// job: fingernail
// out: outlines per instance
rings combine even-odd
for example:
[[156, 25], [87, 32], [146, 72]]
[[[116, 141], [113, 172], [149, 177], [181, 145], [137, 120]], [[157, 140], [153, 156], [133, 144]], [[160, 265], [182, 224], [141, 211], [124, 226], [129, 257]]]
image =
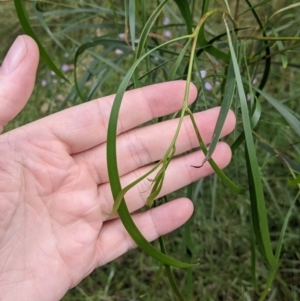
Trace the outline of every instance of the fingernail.
[[1, 72], [5, 74], [8, 74], [14, 71], [19, 65], [23, 59], [26, 55], [27, 51], [25, 43], [22, 37], [18, 36], [10, 48], [5, 58], [1, 67]]

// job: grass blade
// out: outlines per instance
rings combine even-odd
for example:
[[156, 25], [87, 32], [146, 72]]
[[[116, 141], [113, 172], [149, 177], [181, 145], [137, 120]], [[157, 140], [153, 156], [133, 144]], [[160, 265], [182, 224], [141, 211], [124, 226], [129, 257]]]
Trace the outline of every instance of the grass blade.
[[[245, 189], [240, 187], [230, 180], [227, 176], [218, 166], [211, 157], [208, 161], [211, 166], [216, 174], [217, 174], [226, 186], [232, 191], [238, 194], [242, 194], [246, 191]], [[205, 145], [201, 136], [194, 118], [192, 113], [188, 108], [187, 111], [191, 119], [197, 138], [199, 142], [200, 147], [205, 156], [206, 155], [208, 151]], [[202, 165], [198, 166], [192, 166], [190, 167], [198, 168], [202, 167]]]
[[19, 21], [25, 33], [33, 38], [36, 42], [38, 46], [40, 54], [41, 57], [47, 66], [54, 72], [55, 72], [58, 77], [65, 80], [66, 82], [70, 83], [68, 79], [63, 74], [60, 69], [58, 69], [49, 56], [46, 51], [43, 47], [30, 25], [28, 17], [22, 0], [14, 0], [15, 7]]
[[254, 143], [246, 98], [242, 80], [239, 69], [236, 56], [227, 23], [224, 15], [224, 21], [226, 28], [231, 57], [233, 63], [237, 84], [237, 88], [240, 100], [246, 145], [246, 155], [249, 179], [249, 186], [251, 201], [251, 205], [254, 211], [253, 221], [257, 240], [262, 244], [264, 254], [271, 268], [277, 266], [277, 261], [273, 253], [270, 238], [267, 214], [265, 203], [263, 190], [261, 181], [261, 177], [258, 165]]
[[[270, 72], [271, 64], [271, 53], [268, 41], [264, 41], [265, 47], [265, 56], [264, 54], [265, 60], [265, 65], [263, 75], [261, 81], [259, 85], [259, 89], [263, 89], [267, 83]], [[263, 37], [266, 37], [267, 35], [265, 28], [265, 27], [262, 23], [258, 15], [255, 10], [255, 7], [257, 6], [253, 6], [250, 1], [251, 0], [245, 0], [245, 1], [248, 5], [249, 6], [254, 17], [262, 33]], [[260, 96], [258, 95], [260, 94], [256, 93], [256, 97]]]
[[290, 5], [283, 8], [275, 12], [268, 20], [268, 21], [274, 17], [276, 15], [282, 12], [290, 9], [295, 8], [299, 6], [300, 6], [300, 3], [297, 3]]
[[222, 103], [220, 111], [216, 125], [213, 134], [213, 138], [207, 153], [202, 164], [204, 164], [212, 155], [215, 149], [220, 138], [221, 133], [227, 116], [232, 103], [233, 98], [235, 93], [235, 77], [232, 60], [231, 59], [228, 69], [225, 87], [224, 97]]
[[[86, 50], [90, 48], [94, 47], [98, 45], [102, 45], [110, 47], [113, 46], [113, 47], [123, 49], [129, 51], [128, 46], [124, 41], [116, 40], [105, 37], [100, 37], [102, 38], [97, 38], [93, 41], [82, 44], [77, 50], [74, 57], [74, 81], [76, 90], [79, 97], [84, 101], [85, 99], [81, 92], [81, 89], [78, 82], [77, 71], [78, 59], [81, 54]], [[107, 65], [105, 66], [110, 66], [112, 69], [124, 74], [125, 72], [124, 70], [120, 68], [117, 64], [114, 64], [111, 60], [107, 60], [102, 57], [101, 59], [98, 55], [98, 59], [100, 59]]]
[[177, 71], [182, 62], [183, 59], [187, 51], [187, 50], [191, 43], [191, 40], [188, 40], [188, 41], [180, 53], [175, 62], [172, 68], [169, 76], [169, 80], [170, 80], [174, 79]]
[[[191, 223], [191, 219], [190, 219], [185, 223], [183, 231], [184, 245], [184, 253], [187, 259], [187, 262], [191, 262], [193, 257], [193, 241]], [[192, 270], [191, 268], [187, 268], [186, 272], [187, 274], [187, 278], [185, 288], [185, 294], [186, 298], [188, 301], [192, 301], [193, 297], [194, 285], [194, 279], [193, 275]], [[194, 202], [195, 198], [193, 194], [194, 182], [187, 187], [187, 197]]]
[[[170, 266], [169, 265], [165, 265], [166, 270], [169, 281], [172, 288], [179, 301], [185, 301], [180, 291], [179, 290], [177, 285], [173, 274]], [[163, 237], [160, 237], [159, 240], [160, 245], [162, 253], [167, 255]]]
[[135, 4], [135, 0], [129, 0], [128, 11], [128, 17], [130, 33], [131, 41], [131, 45], [133, 50], [135, 50], [135, 42], [136, 38], [135, 31], [135, 26], [136, 22], [135, 17], [136, 11]]
[[[258, 123], [259, 119], [260, 119], [262, 110], [261, 107], [260, 103], [256, 98], [254, 102], [255, 102], [255, 108], [250, 120], [252, 130], [253, 129], [254, 129]], [[242, 144], [245, 139], [244, 130], [233, 143], [231, 146], [231, 149], [233, 153], [241, 144]]]
[[136, 50], [136, 60], [141, 57], [143, 49], [144, 49], [148, 36], [149, 33], [154, 23], [161, 12], [164, 6], [168, 1], [169, 0], [165, 0], [160, 3], [160, 4], [154, 11], [151, 15], [147, 21], [147, 22], [143, 28], [140, 38], [138, 46]]
[[297, 135], [300, 137], [300, 121], [293, 115], [291, 110], [272, 96], [266, 92], [262, 91], [254, 86], [253, 85], [253, 89], [254, 89], [270, 103], [283, 117]]
[[[164, 6], [168, 1], [169, 0], [165, 0], [160, 3], [160, 4], [154, 11], [149, 18], [143, 28], [136, 51], [136, 55], [135, 58], [136, 60], [140, 58], [145, 47], [147, 42], [148, 35], [154, 23], [161, 12]], [[134, 82], [135, 88], [139, 87], [139, 75], [138, 68], [137, 68], [134, 73]]]
[[185, 21], [187, 29], [188, 34], [191, 34], [193, 30], [192, 29], [192, 17], [188, 1], [186, 0], [174, 0], [174, 1], [178, 7], [182, 16]]

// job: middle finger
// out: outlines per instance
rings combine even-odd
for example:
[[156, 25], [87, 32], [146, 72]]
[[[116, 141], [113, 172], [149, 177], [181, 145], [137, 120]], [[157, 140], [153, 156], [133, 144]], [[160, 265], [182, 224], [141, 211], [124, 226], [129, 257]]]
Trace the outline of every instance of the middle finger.
[[[178, 119], [174, 119], [144, 127], [131, 130], [122, 134], [117, 137], [117, 156], [119, 175], [122, 176], [136, 169], [161, 159], [169, 146], [174, 136], [178, 123]], [[108, 175], [106, 159], [106, 144], [102, 144], [98, 146], [73, 156], [78, 163], [86, 166], [89, 170], [95, 182], [99, 184], [108, 182]], [[204, 142], [208, 144], [211, 140], [217, 119], [219, 114], [220, 108], [214, 108], [193, 115], [195, 119]], [[176, 154], [180, 154], [199, 146], [199, 143], [189, 116], [185, 116], [176, 144]], [[230, 133], [235, 128], [235, 118], [234, 114], [231, 110], [226, 119], [221, 135], [224, 136]]]

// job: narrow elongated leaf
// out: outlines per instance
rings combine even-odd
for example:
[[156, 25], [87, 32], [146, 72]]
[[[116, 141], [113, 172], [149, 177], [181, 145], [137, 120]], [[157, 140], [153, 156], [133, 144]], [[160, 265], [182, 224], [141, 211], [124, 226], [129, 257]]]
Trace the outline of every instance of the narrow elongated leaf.
[[252, 219], [253, 229], [252, 229], [255, 235], [256, 241], [261, 251], [265, 257], [267, 256], [265, 250], [264, 244], [261, 231], [260, 220], [259, 212], [257, 194], [256, 196], [257, 191], [256, 184], [254, 180], [255, 176], [253, 173], [253, 169], [251, 165], [249, 152], [248, 151], [246, 147], [245, 150], [245, 156], [247, 169], [250, 198], [251, 204], [251, 215]]
[[254, 226], [253, 222], [252, 215], [250, 215], [251, 221], [250, 241], [251, 257], [251, 270], [253, 286], [256, 293], [258, 294], [257, 274], [256, 269], [256, 246], [255, 241]]
[[287, 10], [295, 8], [299, 6], [300, 6], [300, 3], [294, 3], [296, 4], [292, 4], [281, 9], [277, 11], [270, 17], [268, 21], [271, 19], [276, 15]]
[[196, 265], [181, 262], [160, 252], [149, 243], [140, 232], [133, 221], [126, 205], [125, 201], [122, 201], [120, 205], [118, 210], [119, 216], [125, 228], [132, 238], [141, 249], [147, 254], [162, 263], [168, 265], [181, 268], [186, 268], [191, 267]]
[[[285, 47], [282, 41], [276, 41], [277, 46], [280, 52], [281, 52], [280, 55], [282, 63], [283, 68], [286, 68], [288, 64], [288, 59], [285, 49]], [[276, 37], [278, 37], [278, 34], [276, 30], [274, 29], [272, 29], [273, 35]]]
[[254, 91], [255, 90], [269, 102], [284, 118], [286, 121], [290, 126], [295, 133], [300, 137], [300, 122], [292, 113], [290, 109], [272, 96], [266, 92], [262, 91], [259, 89], [253, 86]]
[[[272, 1], [273, 0], [265, 0], [263, 1], [262, 1], [256, 4], [251, 6], [250, 8], [245, 10], [238, 15], [239, 17], [248, 12], [251, 10], [264, 5], [265, 4], [266, 4]], [[246, 0], [245, 0], [246, 2], [248, 1]]]
[[[251, 126], [252, 130], [256, 127], [261, 116], [261, 106], [259, 100], [258, 102], [258, 97], [256, 97], [257, 92], [254, 96], [254, 93], [252, 87], [252, 82], [248, 66], [246, 65], [247, 75], [248, 81], [243, 81], [248, 85], [249, 89], [249, 93], [251, 102], [251, 111], [253, 112], [250, 121]], [[231, 147], [232, 152], [234, 152], [238, 147], [240, 145], [244, 142], [245, 138], [244, 131], [242, 131], [239, 136], [234, 142]], [[243, 53], [244, 57], [246, 57], [246, 52], [244, 46]]]
[[14, 0], [15, 7], [19, 21], [25, 33], [33, 38], [36, 42], [38, 46], [41, 58], [42, 58], [45, 63], [52, 71], [56, 73], [57, 76], [63, 79], [67, 82], [70, 83], [68, 79], [63, 74], [60, 69], [58, 69], [49, 56], [46, 51], [43, 47], [30, 25], [26, 11], [22, 0]]
[[181, 64], [184, 57], [191, 43], [191, 38], [186, 44], [180, 53], [180, 54], [177, 58], [174, 65], [173, 66], [170, 73], [169, 78], [171, 80], [175, 78], [175, 75], [180, 65]]
[[208, 18], [210, 16], [216, 13], [224, 13], [224, 12], [218, 9], [214, 9], [205, 13], [202, 17], [200, 21], [201, 23], [201, 27], [199, 31], [197, 42], [199, 47], [203, 48], [203, 50], [219, 60], [222, 60], [229, 63], [230, 59], [229, 55], [212, 46], [212, 43], [209, 44], [209, 43], [206, 39], [205, 35], [204, 24]]
[[139, 43], [136, 50], [136, 59], [140, 58], [141, 55], [148, 37], [148, 35], [155, 21], [161, 12], [164, 6], [168, 1], [169, 0], [165, 0], [160, 3], [160, 4], [154, 11], [148, 19], [144, 27], [143, 26], [142, 34], [141, 32]]
[[170, 154], [165, 160], [162, 161], [163, 165], [161, 169], [156, 176], [154, 180], [155, 183], [149, 196], [147, 197], [146, 206], [151, 207], [155, 199], [156, 199], [162, 188], [163, 183], [166, 170], [176, 151], [176, 147], [174, 146], [171, 153]]
[[[168, 1], [169, 0], [165, 0], [160, 3], [160, 4], [153, 12], [147, 21], [144, 27], [143, 28], [136, 51], [136, 60], [141, 57], [143, 49], [145, 49], [146, 44], [147, 46], [147, 41], [148, 35], [157, 18], [161, 12], [164, 6]], [[134, 73], [134, 85], [136, 88], [139, 87], [139, 72], [137, 67]]]
[[[300, 192], [300, 191], [299, 191], [294, 199], [291, 203], [290, 207], [285, 217], [283, 225], [281, 230], [280, 235], [277, 246], [275, 255], [277, 260], [279, 261], [282, 247], [284, 238], [288, 224], [288, 223], [297, 200], [299, 200]], [[300, 176], [298, 176], [298, 186], [300, 181]]]
[[[263, 75], [261, 81], [259, 85], [259, 89], [263, 89], [267, 83], [270, 72], [271, 64], [271, 52], [270, 48], [269, 43], [268, 41], [264, 41], [265, 49], [265, 65]], [[248, 5], [249, 6], [254, 17], [262, 33], [263, 37], [266, 37], [267, 35], [265, 27], [256, 12], [255, 8], [250, 1], [251, 0], [245, 0], [245, 1]], [[260, 94], [256, 93], [256, 97], [260, 96], [258, 95]]]
[[[85, 43], [79, 47], [78, 48], [75, 54], [74, 59], [74, 81], [76, 90], [78, 95], [83, 101], [85, 100], [81, 92], [81, 90], [78, 83], [77, 72], [78, 59], [81, 54], [86, 50], [93, 47], [100, 45], [103, 45], [109, 47], [116, 47], [123, 49], [128, 50], [128, 45], [123, 41], [111, 39], [104, 36], [104, 37], [97, 38], [92, 41]], [[102, 61], [108, 66], [112, 68], [112, 69], [124, 74], [126, 73], [124, 69], [120, 68], [117, 64], [114, 64], [111, 60], [107, 60], [101, 56], [98, 56], [98, 59]]]
[[44, 19], [43, 15], [40, 9], [39, 8], [38, 2], [36, 2], [34, 6], [34, 10], [36, 15], [38, 18], [41, 25], [47, 33], [56, 44], [66, 53], [68, 53], [67, 49], [65, 47], [55, 36], [52, 32], [49, 27], [46, 23]]
[[174, 0], [174, 1], [178, 7], [184, 20], [185, 20], [186, 25], [188, 34], [191, 34], [193, 30], [192, 27], [192, 17], [188, 1], [186, 0]]
[[209, 5], [209, 0], [203, 0], [202, 7], [202, 15], [203, 15], [208, 11]]
[[261, 141], [258, 141], [257, 145], [263, 149], [263, 150], [267, 152], [273, 156], [279, 157], [284, 159], [287, 163], [295, 172], [300, 173], [300, 164], [292, 160], [284, 154], [274, 150], [274, 149], [265, 143]]
[[135, 0], [129, 0], [128, 11], [129, 28], [130, 30], [131, 44], [134, 51], [135, 49], [135, 42], [136, 38], [135, 31], [135, 24], [136, 22], [135, 17], [136, 11], [135, 4]]
[[[255, 103], [255, 108], [250, 120], [251, 128], [254, 129], [258, 123], [259, 119], [260, 119], [262, 110], [261, 107], [260, 103], [256, 98]], [[231, 146], [231, 149], [233, 153], [244, 141], [245, 139], [244, 131], [243, 131], [234, 142]]]
[[251, 201], [251, 205], [254, 211], [255, 210], [253, 218], [254, 228], [257, 240], [262, 244], [264, 254], [270, 266], [274, 267], [278, 264], [273, 253], [270, 238], [267, 214], [261, 180], [261, 175], [259, 170], [253, 138], [246, 97], [240, 72], [229, 29], [226, 21], [224, 17], [224, 21], [228, 37], [228, 41], [231, 57], [232, 60], [237, 83], [237, 88], [240, 100], [242, 114], [242, 118], [245, 135], [246, 147], [246, 155], [250, 188], [249, 186]]
[[[163, 47], [171, 43], [187, 38], [186, 35], [164, 43], [149, 51], [138, 59], [131, 67], [120, 85], [115, 97], [109, 120], [107, 140], [107, 163], [109, 180], [114, 200], [115, 201], [122, 189], [118, 170], [117, 159], [116, 140], [117, 132], [117, 125], [120, 107], [122, 102], [123, 96], [126, 90], [130, 80], [136, 68], [143, 59], [147, 56], [161, 47]], [[164, 264], [185, 268], [194, 266], [191, 264], [184, 263], [165, 255], [153, 247], [140, 232], [134, 223], [129, 212], [126, 204], [124, 198], [122, 198], [118, 210], [119, 216], [124, 226], [137, 245], [146, 253]]]
[[[170, 266], [169, 265], [165, 265], [166, 270], [169, 281], [172, 288], [179, 301], [185, 301], [185, 300], [182, 295], [180, 291], [179, 290], [177, 285], [173, 274]], [[160, 245], [162, 253], [167, 255], [165, 246], [163, 238], [164, 237], [160, 237], [159, 240]]]
[[232, 60], [231, 60], [229, 65], [227, 74], [226, 79], [225, 89], [224, 96], [221, 107], [217, 122], [214, 130], [213, 135], [212, 141], [209, 148], [204, 160], [202, 164], [204, 164], [212, 155], [215, 149], [220, 138], [223, 127], [230, 108], [232, 103], [233, 98], [235, 93], [235, 77]]
[[[211, 166], [216, 174], [218, 175], [225, 185], [229, 188], [234, 192], [238, 194], [242, 194], [246, 191], [245, 189], [240, 187], [230, 180], [226, 174], [222, 171], [214, 161], [211, 157], [208, 161]], [[187, 111], [191, 119], [195, 132], [201, 148], [202, 152], [206, 155], [208, 151], [203, 140], [201, 136], [194, 118], [192, 113], [188, 108]], [[200, 168], [203, 166], [201, 165], [199, 166], [192, 166], [192, 167], [196, 168]]]

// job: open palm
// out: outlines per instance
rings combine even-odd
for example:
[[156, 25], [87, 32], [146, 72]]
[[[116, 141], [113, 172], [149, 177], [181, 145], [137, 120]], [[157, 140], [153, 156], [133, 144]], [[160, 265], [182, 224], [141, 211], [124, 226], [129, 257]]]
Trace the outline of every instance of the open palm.
[[[96, 268], [116, 258], [135, 246], [117, 216], [109, 217], [103, 212], [110, 212], [113, 204], [108, 178], [106, 163], [106, 131], [111, 107], [114, 97], [108, 96], [58, 113], [4, 134], [0, 138], [0, 300], [58, 300], [68, 291]], [[186, 82], [181, 81], [155, 85], [128, 92], [123, 101], [120, 116], [117, 142], [119, 169], [122, 185], [128, 184], [151, 168], [151, 163], [160, 159], [164, 154], [173, 136], [177, 124], [176, 120], [166, 122], [145, 127], [136, 127], [148, 120], [180, 110]], [[23, 36], [17, 39], [19, 53], [21, 46], [25, 48], [21, 62], [14, 69], [16, 50], [10, 51], [0, 70], [0, 125], [3, 126], [21, 110], [30, 96], [34, 82], [38, 58], [38, 51], [34, 42], [29, 37]], [[142, 213], [134, 214], [134, 220], [147, 239], [152, 240], [182, 225], [192, 215], [193, 205], [189, 200], [182, 198]], [[190, 154], [178, 157], [171, 162], [167, 171], [161, 195], [167, 194], [211, 173], [211, 168], [207, 163], [200, 170], [189, 167], [202, 161], [203, 157], [202, 152], [197, 151]], [[127, 204], [131, 213], [144, 205], [150, 183], [146, 179], [126, 194]], [[206, 142], [210, 141], [219, 110], [215, 108], [195, 115], [198, 124], [203, 137]], [[190, 121], [186, 118], [176, 148], [178, 155], [198, 146]], [[220, 143], [215, 151], [214, 158], [220, 167], [225, 167], [230, 160], [231, 154], [228, 146], [224, 143]], [[227, 119], [222, 135], [228, 134], [236, 124], [232, 112]], [[194, 100], [196, 93], [195, 87], [191, 87], [190, 102]]]

